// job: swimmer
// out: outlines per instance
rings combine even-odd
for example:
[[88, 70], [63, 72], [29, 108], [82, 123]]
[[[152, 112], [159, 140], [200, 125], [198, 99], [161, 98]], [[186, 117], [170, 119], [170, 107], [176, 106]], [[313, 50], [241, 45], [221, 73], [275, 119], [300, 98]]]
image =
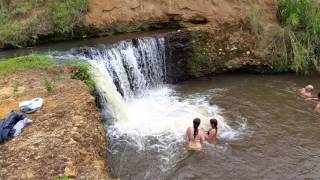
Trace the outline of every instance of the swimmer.
[[199, 128], [200, 122], [201, 122], [199, 118], [195, 118], [193, 121], [193, 128], [191, 127], [188, 128], [186, 132], [186, 134], [188, 142], [188, 146], [189, 150], [201, 151], [202, 150], [202, 146], [205, 140], [205, 136], [203, 131], [200, 129]]
[[208, 136], [207, 134], [206, 139], [209, 142], [207, 143], [214, 144], [216, 140], [217, 130], [218, 132], [217, 125], [217, 120], [215, 119], [210, 119], [211, 128], [208, 132]]
[[299, 90], [299, 95], [306, 98], [312, 98], [312, 92], [314, 89], [315, 88], [311, 85], [307, 85], [307, 86]]

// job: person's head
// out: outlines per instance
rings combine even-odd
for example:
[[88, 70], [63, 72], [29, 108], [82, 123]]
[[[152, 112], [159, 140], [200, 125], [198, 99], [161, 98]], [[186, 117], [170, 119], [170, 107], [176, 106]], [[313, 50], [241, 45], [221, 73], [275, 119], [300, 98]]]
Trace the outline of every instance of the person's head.
[[305, 87], [306, 91], [310, 92], [313, 91], [314, 87], [312, 85], [308, 85]]
[[210, 119], [210, 123], [212, 128], [215, 129], [217, 129], [217, 120], [215, 119]]
[[197, 136], [198, 132], [198, 128], [200, 124], [201, 120], [199, 118], [195, 118], [193, 121], [194, 133], [194, 138]]
[[320, 91], [318, 94], [318, 99], [320, 99]]

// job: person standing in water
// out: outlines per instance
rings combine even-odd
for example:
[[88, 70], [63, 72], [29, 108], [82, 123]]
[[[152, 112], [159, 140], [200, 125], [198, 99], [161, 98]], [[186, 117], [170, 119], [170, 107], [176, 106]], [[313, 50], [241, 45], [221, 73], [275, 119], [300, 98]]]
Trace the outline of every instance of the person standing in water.
[[307, 85], [307, 86], [299, 90], [299, 95], [304, 97], [307, 98], [312, 98], [312, 92], [314, 89], [315, 88], [311, 85]]
[[202, 150], [202, 146], [205, 140], [205, 136], [204, 132], [200, 129], [199, 130], [199, 126], [201, 121], [199, 118], [195, 118], [193, 121], [193, 128], [191, 127], [188, 128], [186, 132], [186, 134], [188, 142], [188, 146], [189, 150], [193, 150], [198, 151]]
[[215, 143], [218, 130], [217, 128], [217, 124], [218, 124], [216, 119], [210, 119], [211, 128], [208, 132], [208, 136], [207, 134], [206, 139], [209, 142], [207, 143], [213, 144]]

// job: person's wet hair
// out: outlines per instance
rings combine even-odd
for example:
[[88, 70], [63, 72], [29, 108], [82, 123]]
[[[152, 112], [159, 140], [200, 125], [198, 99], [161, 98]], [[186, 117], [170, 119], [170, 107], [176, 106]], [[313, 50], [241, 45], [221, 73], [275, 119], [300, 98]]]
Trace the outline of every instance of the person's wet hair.
[[198, 133], [198, 128], [200, 124], [201, 120], [199, 118], [195, 118], [193, 121], [194, 133], [194, 137], [195, 139]]
[[320, 99], [320, 91], [318, 94], [318, 98]]
[[210, 123], [213, 129], [217, 129], [217, 120], [215, 119], [210, 119]]

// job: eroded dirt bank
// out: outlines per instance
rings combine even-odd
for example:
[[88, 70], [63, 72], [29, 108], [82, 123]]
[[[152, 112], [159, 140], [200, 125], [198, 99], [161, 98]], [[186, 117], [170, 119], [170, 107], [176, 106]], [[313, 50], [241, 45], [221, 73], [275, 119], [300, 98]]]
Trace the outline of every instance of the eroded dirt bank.
[[[33, 114], [26, 116], [34, 122], [25, 128], [20, 136], [3, 144], [0, 144], [0, 179], [52, 179], [65, 176], [78, 179], [110, 179], [107, 173], [106, 156], [106, 139], [99, 112], [97, 112], [94, 99], [90, 94], [87, 87], [83, 82], [69, 78], [75, 69], [71, 67], [64, 67], [47, 70], [39, 70], [23, 72], [4, 76], [0, 76], [0, 119], [4, 118], [13, 110], [18, 111], [18, 106], [19, 102], [33, 98], [40, 97], [44, 99], [44, 107]], [[53, 91], [49, 94], [43, 83], [44, 77], [48, 77], [53, 82], [54, 86]], [[14, 92], [15, 81], [19, 81], [18, 91]]]
[[217, 0], [200, 0], [196, 1], [192, 0], [134, 0], [91, 0], [88, 13], [86, 14], [85, 23], [88, 26], [92, 26], [100, 28], [107, 27], [122, 22], [136, 24], [139, 22], [146, 22], [159, 21], [157, 22], [174, 21], [189, 22], [194, 24], [201, 23], [207, 23], [211, 26], [217, 26], [222, 22], [236, 22], [246, 17], [254, 5], [258, 6], [264, 10], [267, 21], [276, 21], [276, 13], [277, 9], [276, 5], [276, 1], [272, 0], [223, 0], [225, 1]]
[[[106, 33], [113, 29], [117, 32], [127, 32], [144, 29], [152, 25], [152, 23], [164, 23], [173, 22], [178, 23], [180, 27], [184, 27], [190, 32], [190, 36], [186, 37], [184, 33], [169, 34], [167, 38], [170, 43], [168, 49], [173, 48], [175, 52], [173, 64], [183, 71], [178, 79], [186, 79], [211, 75], [213, 74], [234, 71], [247, 71], [260, 73], [271, 72], [279, 72], [283, 71], [278, 65], [281, 60], [286, 58], [286, 54], [283, 50], [286, 45], [278, 42], [283, 31], [279, 25], [277, 15], [278, 5], [276, 0], [227, 0], [223, 1], [217, 0], [201, 0], [197, 1], [189, 0], [171, 0], [167, 1], [139, 0], [128, 1], [118, 0], [90, 0], [89, 9], [86, 15], [84, 24], [87, 28], [92, 27]], [[176, 52], [175, 48], [181, 49]], [[187, 38], [191, 40], [181, 40]]]

